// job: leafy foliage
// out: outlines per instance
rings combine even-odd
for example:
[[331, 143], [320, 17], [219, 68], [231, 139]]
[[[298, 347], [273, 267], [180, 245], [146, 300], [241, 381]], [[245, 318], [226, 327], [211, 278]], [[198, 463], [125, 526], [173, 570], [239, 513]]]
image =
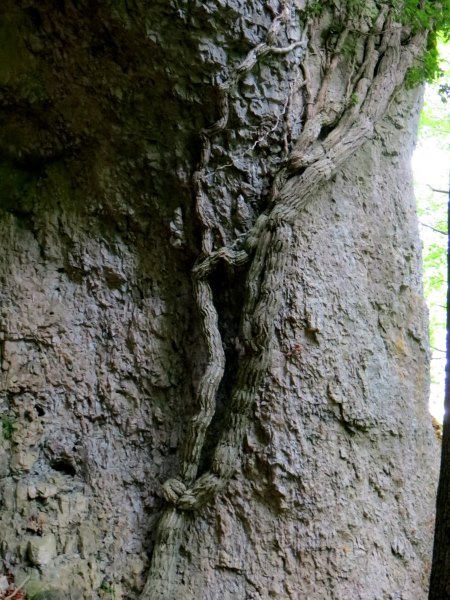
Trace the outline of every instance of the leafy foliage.
[[440, 81], [426, 86], [424, 105], [420, 120], [418, 154], [419, 159], [415, 161], [416, 194], [423, 247], [423, 267], [424, 290], [429, 310], [430, 343], [433, 353], [431, 367], [431, 388], [430, 407], [432, 412], [438, 419], [442, 419], [443, 384], [445, 373], [445, 351], [447, 272], [446, 260], [447, 248], [447, 179], [448, 147], [450, 140], [450, 119], [448, 113], [448, 106], [443, 102], [439, 90], [441, 86], [450, 86], [450, 44], [445, 44], [442, 36], [437, 42], [441, 62], [440, 67], [442, 74]]
[[426, 51], [419, 60], [417, 65], [413, 66], [408, 72], [406, 82], [408, 87], [414, 87], [426, 81], [431, 82], [436, 80], [443, 75], [439, 63], [439, 55], [437, 47], [437, 36], [435, 32], [430, 32], [428, 38]]
[[413, 32], [425, 29], [432, 31], [439, 31], [447, 35], [450, 33], [450, 4], [449, 0], [444, 0], [437, 2], [434, 0], [430, 0], [420, 3], [415, 0], [397, 0], [392, 4], [400, 21], [412, 27]]
[[[378, 15], [377, 7], [385, 6], [391, 9], [394, 16], [397, 21], [410, 28], [412, 34], [422, 31], [429, 31], [426, 50], [415, 66], [410, 69], [407, 76], [407, 83], [408, 87], [414, 87], [426, 81], [430, 82], [438, 80], [442, 75], [439, 58], [438, 45], [439, 38], [447, 42], [450, 38], [450, 0], [425, 0], [421, 2], [414, 0], [392, 0], [388, 2], [378, 2], [372, 3], [365, 0], [346, 0], [340, 5], [350, 19], [363, 15], [370, 16], [374, 23]], [[334, 2], [321, 2], [317, 0], [312, 0], [307, 4], [306, 13], [313, 17], [320, 17], [327, 5], [335, 5]], [[446, 98], [449, 94], [449, 88], [442, 87], [442, 93]]]
[[422, 30], [429, 30], [426, 50], [418, 64], [410, 69], [407, 79], [407, 84], [412, 87], [425, 81], [432, 82], [440, 78], [443, 73], [440, 64], [438, 42], [440, 38], [447, 42], [450, 36], [450, 0], [439, 1], [429, 0], [419, 4], [416, 0], [398, 0], [393, 4], [400, 22], [411, 27], [413, 33]]

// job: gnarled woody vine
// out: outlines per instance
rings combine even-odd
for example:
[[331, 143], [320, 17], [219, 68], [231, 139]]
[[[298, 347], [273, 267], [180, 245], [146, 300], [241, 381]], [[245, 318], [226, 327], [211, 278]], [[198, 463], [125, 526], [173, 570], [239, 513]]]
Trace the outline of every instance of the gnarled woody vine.
[[[382, 117], [412, 62], [424, 50], [427, 34], [425, 30], [414, 31], [396, 20], [394, 8], [390, 3], [378, 3], [377, 15], [360, 17], [347, 6], [332, 6], [333, 29], [326, 49], [318, 47], [316, 39], [311, 37], [313, 19], [322, 18], [324, 24], [327, 18], [310, 16], [305, 22], [303, 41], [281, 48], [275, 45], [278, 33], [292, 10], [291, 3], [284, 1], [280, 15], [275, 18], [264, 42], [254, 48], [220, 87], [219, 119], [211, 127], [201, 132], [202, 146], [201, 160], [193, 178], [198, 215], [203, 226], [202, 254], [193, 269], [193, 286], [208, 358], [197, 392], [199, 408], [188, 428], [182, 458], [181, 472], [178, 477], [168, 480], [162, 488], [168, 505], [160, 519], [149, 575], [141, 596], [143, 600], [170, 599], [181, 540], [189, 515], [210, 500], [228, 481], [235, 469], [251, 406], [256, 398], [268, 365], [275, 318], [280, 305], [282, 285], [293, 225], [301, 210], [314, 199], [315, 190], [334, 175], [338, 169], [374, 132], [375, 125]], [[219, 249], [214, 249], [214, 206], [203, 190], [202, 182], [211, 154], [211, 138], [228, 126], [229, 98], [242, 75], [248, 72], [263, 55], [290, 52], [300, 46], [304, 49], [302, 65], [304, 100], [303, 128], [283, 167], [275, 178], [268, 208], [259, 217], [244, 239]], [[246, 282], [246, 297], [241, 316], [241, 341], [243, 349], [226, 419], [209, 471], [196, 477], [206, 432], [215, 411], [215, 397], [225, 369], [225, 359], [209, 277], [220, 260], [237, 267], [251, 260]], [[319, 90], [312, 90], [309, 54], [323, 58], [321, 85]], [[350, 62], [350, 68], [340, 70], [350, 74], [340, 87], [340, 97], [330, 97], [331, 83], [340, 64]], [[318, 28], [316, 21], [314, 30], [323, 32], [325, 25]]]

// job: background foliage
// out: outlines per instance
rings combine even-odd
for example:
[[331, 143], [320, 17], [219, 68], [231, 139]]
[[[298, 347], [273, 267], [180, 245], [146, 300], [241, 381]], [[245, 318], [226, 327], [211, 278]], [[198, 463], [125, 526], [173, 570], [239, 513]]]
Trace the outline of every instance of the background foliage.
[[430, 313], [430, 343], [432, 351], [430, 409], [435, 417], [442, 421], [444, 390], [447, 269], [446, 258], [447, 236], [447, 203], [449, 151], [450, 139], [450, 124], [448, 91], [450, 87], [450, 43], [442, 36], [437, 44], [440, 58], [439, 69], [434, 81], [426, 85], [424, 104], [420, 124], [418, 144], [414, 159], [414, 169], [419, 220], [423, 244], [424, 290]]

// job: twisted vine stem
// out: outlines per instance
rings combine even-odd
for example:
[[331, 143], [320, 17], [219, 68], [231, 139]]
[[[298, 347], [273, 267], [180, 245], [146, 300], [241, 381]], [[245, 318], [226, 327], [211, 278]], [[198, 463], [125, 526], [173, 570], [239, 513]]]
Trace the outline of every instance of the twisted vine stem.
[[[329, 107], [328, 94], [333, 72], [342, 59], [341, 50], [348, 36], [356, 33], [351, 28], [344, 29], [338, 37], [317, 94], [312, 94], [306, 62], [303, 66], [305, 94], [305, 124], [285, 166], [275, 178], [269, 208], [259, 216], [240, 248], [236, 245], [213, 250], [214, 231], [219, 230], [212, 205], [204, 191], [202, 182], [211, 156], [211, 138], [224, 130], [228, 122], [230, 92], [244, 74], [251, 70], [261, 56], [269, 53], [282, 54], [304, 45], [304, 40], [283, 48], [274, 45], [279, 29], [289, 13], [288, 3], [284, 1], [282, 13], [274, 19], [265, 42], [254, 48], [219, 88], [219, 119], [210, 127], [201, 132], [202, 150], [200, 162], [193, 176], [198, 215], [203, 227], [202, 256], [193, 268], [192, 277], [196, 303], [201, 317], [201, 325], [208, 356], [206, 366], [197, 391], [199, 409], [189, 425], [183, 450], [180, 476], [164, 482], [163, 492], [167, 505], [159, 522], [150, 571], [140, 600], [170, 600], [176, 597], [172, 591], [181, 540], [190, 515], [212, 499], [226, 484], [235, 470], [251, 407], [257, 396], [268, 366], [275, 321], [282, 297], [282, 284], [291, 241], [293, 224], [304, 207], [313, 200], [315, 191], [335, 174], [341, 165], [373, 134], [375, 125], [384, 115], [392, 98], [415, 57], [423, 51], [427, 35], [425, 31], [410, 35], [408, 43], [402, 45], [401, 39], [406, 30], [394, 21], [387, 6], [381, 8], [370, 35], [365, 37], [363, 58], [356, 72], [352, 69], [344, 96], [338, 106]], [[216, 394], [225, 369], [225, 358], [212, 291], [208, 278], [220, 261], [236, 266], [244, 265], [251, 259], [246, 282], [246, 297], [241, 316], [241, 340], [243, 348], [223, 430], [214, 452], [210, 470], [197, 477], [199, 463], [207, 429], [214, 414]], [[321, 139], [321, 133], [325, 127], [330, 131]]]

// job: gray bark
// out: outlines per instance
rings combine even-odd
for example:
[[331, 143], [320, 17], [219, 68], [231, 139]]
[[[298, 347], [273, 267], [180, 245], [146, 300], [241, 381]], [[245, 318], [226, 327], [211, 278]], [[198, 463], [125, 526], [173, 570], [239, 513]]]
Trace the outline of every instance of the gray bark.
[[[418, 91], [396, 91], [409, 56], [397, 56], [392, 36], [384, 36], [386, 54], [358, 87], [358, 98], [347, 98], [343, 85], [351, 58], [323, 65], [312, 49], [321, 47], [328, 16], [306, 28], [302, 3], [293, 4], [279, 23], [283, 3], [258, 1], [119, 3], [11, 2], [3, 6], [5, 60], [0, 69], [0, 114], [2, 119], [0, 207], [1, 347], [0, 531], [3, 572], [26, 584], [28, 597], [83, 598], [138, 598], [141, 593], [169, 599], [425, 599], [431, 551], [437, 451], [427, 410], [429, 360], [426, 318], [420, 280], [420, 252], [409, 166], [419, 109]], [[252, 265], [233, 267], [213, 253], [244, 235]], [[260, 364], [245, 410], [239, 405], [245, 364]], [[260, 227], [251, 243], [256, 218], [269, 206], [273, 225]], [[241, 431], [236, 437], [226, 412], [232, 396]], [[200, 280], [191, 277], [195, 259], [199, 269], [214, 262], [215, 272]], [[175, 530], [161, 528], [161, 515], [172, 515], [184, 524]], [[173, 535], [175, 552], [162, 550], [161, 531]], [[224, 122], [224, 84], [235, 76], [232, 88], [226, 88], [229, 117]], [[213, 482], [198, 502], [196, 482]], [[369, 42], [358, 38], [356, 55], [361, 59]], [[273, 258], [280, 276], [269, 281]], [[244, 305], [243, 334], [237, 329]], [[203, 424], [212, 419], [203, 441]], [[269, 319], [270, 329], [255, 326]], [[262, 247], [265, 234], [273, 246]]]

